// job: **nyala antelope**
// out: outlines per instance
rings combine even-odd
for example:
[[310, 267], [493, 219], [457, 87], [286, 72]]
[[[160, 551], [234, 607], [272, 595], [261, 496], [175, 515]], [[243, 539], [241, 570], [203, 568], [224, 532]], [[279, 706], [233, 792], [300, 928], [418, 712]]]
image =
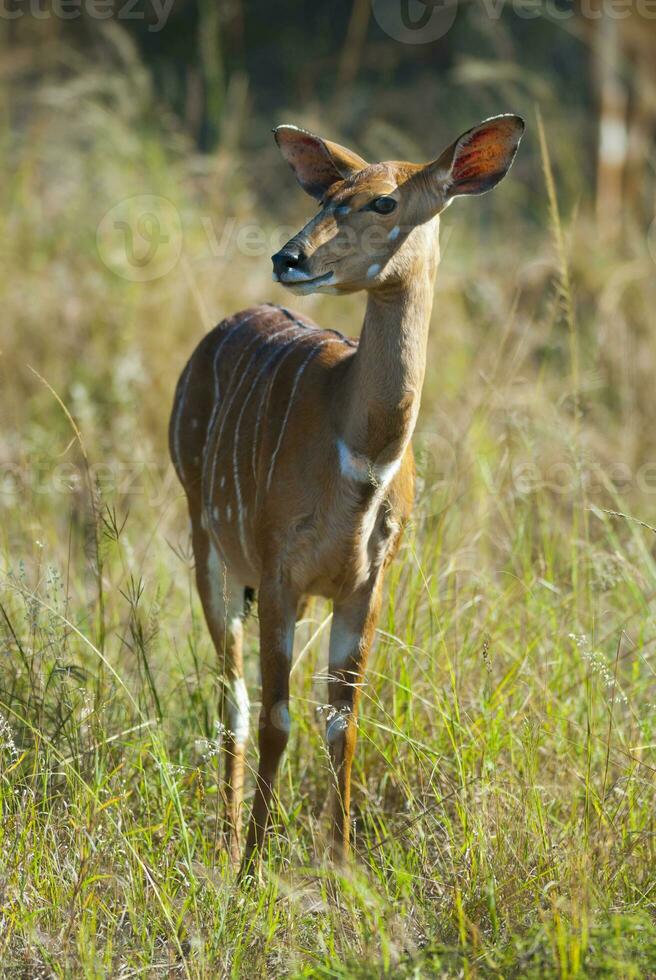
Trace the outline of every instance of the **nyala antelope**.
[[249, 700], [243, 677], [242, 638], [245, 608], [256, 591], [258, 596], [262, 701], [259, 724], [259, 770], [242, 868], [248, 867], [266, 832], [276, 771], [290, 734], [289, 679], [296, 617], [306, 596], [317, 595], [332, 600], [326, 737], [332, 769], [331, 850], [335, 860], [348, 854], [351, 769], [356, 741], [356, 718], [367, 658], [379, 613], [383, 573], [397, 550], [413, 503], [414, 465], [410, 442], [417, 418], [425, 370], [427, 340], [439, 254], [439, 215], [456, 196], [483, 193], [497, 184], [509, 170], [525, 126], [516, 114], [489, 118], [461, 135], [436, 161], [423, 165], [402, 162], [368, 163], [353, 151], [288, 124], [274, 130], [277, 143], [303, 189], [320, 203], [319, 211], [273, 258], [273, 279], [297, 294], [367, 292], [367, 309], [358, 342], [278, 306], [266, 304], [246, 309], [221, 322], [197, 346], [179, 380], [169, 427], [172, 460], [188, 500], [198, 590], [224, 679], [220, 708], [226, 736], [225, 797], [228, 845], [233, 861], [239, 858], [245, 751], [249, 727]]

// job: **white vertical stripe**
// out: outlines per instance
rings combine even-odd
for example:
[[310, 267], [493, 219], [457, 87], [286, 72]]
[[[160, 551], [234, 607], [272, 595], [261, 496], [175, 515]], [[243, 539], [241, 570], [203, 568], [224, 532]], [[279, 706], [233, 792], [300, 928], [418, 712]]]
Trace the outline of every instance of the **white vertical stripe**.
[[[212, 424], [212, 430], [208, 437], [205, 448], [205, 456], [202, 479], [203, 483], [203, 498], [204, 506], [209, 509], [213, 500], [218, 451], [219, 445], [226, 419], [240, 383], [238, 380], [227, 402], [223, 407], [223, 412], [219, 413], [218, 404], [216, 418]], [[250, 349], [261, 340], [261, 335], [256, 332], [243, 350], [233, 369], [233, 377], [235, 376], [242, 361]], [[218, 434], [214, 439], [214, 430], [218, 427]]]
[[[252, 453], [251, 466], [254, 480], [257, 475], [257, 450], [259, 439], [259, 433], [264, 412], [278, 372], [287, 354], [277, 364], [271, 378], [263, 391], [258, 410], [252, 441]], [[282, 308], [284, 313], [308, 332], [310, 336], [314, 334], [314, 339], [321, 334], [330, 333], [334, 335], [331, 339], [335, 339], [352, 348], [357, 348], [357, 342], [350, 340], [337, 331], [317, 328], [310, 324], [305, 323], [292, 316], [288, 310]]]
[[208, 425], [205, 438], [205, 448], [207, 448], [209, 438], [213, 429], [218, 414], [220, 403], [219, 362], [219, 354], [224, 345], [238, 328], [245, 325], [252, 320], [255, 314], [239, 321], [228, 330], [224, 334], [215, 350], [213, 360], [214, 390], [214, 403], [212, 413]]
[[[280, 353], [293, 346], [298, 337], [299, 327], [291, 326], [287, 332], [292, 331], [297, 334], [269, 355], [256, 375], [242, 404], [235, 428], [233, 452], [233, 475], [237, 500], [239, 536], [244, 556], [250, 561], [250, 556], [245, 537], [244, 519], [245, 509], [242, 503], [241, 489], [238, 470], [238, 440], [240, 428], [246, 407], [263, 373], [270, 367], [271, 363]], [[281, 334], [273, 336], [281, 336]]]
[[324, 345], [331, 342], [336, 342], [336, 338], [330, 338], [319, 342], [303, 361], [297, 373], [291, 390], [285, 415], [277, 443], [271, 459], [266, 485], [267, 492], [269, 491], [277, 456], [281, 446], [296, 392], [302, 376], [306, 368], [310, 362]]
[[233, 371], [235, 376], [243, 359], [255, 344], [259, 345], [251, 356], [240, 378], [236, 383], [224, 408], [217, 436], [212, 449], [212, 471], [209, 483], [209, 495], [204, 503], [210, 507], [214, 496], [214, 489], [220, 444], [227, 419], [238, 392], [247, 376], [262, 347], [271, 340], [280, 335], [298, 329], [290, 325], [264, 336], [257, 332], [250, 343], [246, 345], [242, 354], [235, 365]]
[[265, 407], [265, 403], [268, 403], [268, 396], [274, 384], [279, 370], [289, 354], [293, 351], [292, 347], [277, 363], [268, 383], [264, 388], [258, 411], [253, 435], [252, 446], [252, 458], [251, 462], [253, 477], [256, 478], [256, 455], [258, 442], [259, 432]]

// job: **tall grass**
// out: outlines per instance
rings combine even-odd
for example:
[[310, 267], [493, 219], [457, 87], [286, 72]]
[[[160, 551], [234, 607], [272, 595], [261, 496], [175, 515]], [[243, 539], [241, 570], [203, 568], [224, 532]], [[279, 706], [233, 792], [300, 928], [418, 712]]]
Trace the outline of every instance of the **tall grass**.
[[[184, 504], [163, 452], [165, 425], [174, 383], [188, 353], [209, 324], [256, 299], [289, 300], [269, 282], [268, 262], [235, 250], [212, 256], [206, 228], [262, 220], [262, 211], [229, 150], [199, 160], [170, 128], [146, 126], [139, 113], [150, 97], [137, 65], [125, 51], [124, 80], [87, 76], [48, 92], [26, 126], [2, 134], [6, 179], [0, 187], [3, 255], [0, 625], [0, 963], [6, 976], [399, 976], [644, 977], [656, 972], [654, 837], [655, 711], [653, 469], [653, 264], [640, 237], [624, 256], [602, 251], [586, 218], [556, 211], [558, 175], [542, 184], [538, 150], [528, 145], [523, 181], [504, 184], [478, 224], [478, 202], [457, 202], [445, 222], [445, 254], [437, 291], [426, 390], [416, 443], [421, 481], [415, 518], [388, 578], [385, 603], [363, 699], [353, 810], [356, 862], [344, 873], [327, 868], [321, 807], [330, 776], [317, 711], [325, 701], [326, 606], [317, 601], [300, 627], [292, 693], [293, 735], [282, 766], [277, 814], [261, 889], [240, 890], [221, 847], [217, 665], [196, 597]], [[181, 215], [185, 248], [173, 271], [149, 283], [132, 283], [106, 268], [96, 248], [96, 230], [106, 212], [124, 198], [145, 193], [165, 196]], [[300, 304], [315, 319], [354, 331], [362, 302], [309, 298]], [[247, 664], [250, 693], [258, 693], [256, 623], [251, 623]], [[547, 175], [557, 156], [546, 132], [541, 149]], [[529, 187], [534, 218], [521, 221]]]

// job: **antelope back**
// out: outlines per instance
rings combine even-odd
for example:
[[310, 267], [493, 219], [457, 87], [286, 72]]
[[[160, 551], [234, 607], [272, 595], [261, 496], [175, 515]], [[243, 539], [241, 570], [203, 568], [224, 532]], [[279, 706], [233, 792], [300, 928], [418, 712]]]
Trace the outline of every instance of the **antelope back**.
[[[311, 480], [310, 468], [320, 470], [332, 443], [330, 421], [326, 416], [327, 377], [353, 354], [358, 344], [335, 331], [325, 330], [283, 308], [270, 304], [247, 309], [224, 321], [203, 339], [185, 368], [178, 383], [170, 425], [170, 449], [174, 465], [188, 497], [193, 519], [214, 532], [229, 566], [242, 574], [244, 582], [256, 581], [270, 528], [260, 523], [265, 511], [271, 517], [279, 502], [287, 508], [287, 522], [303, 510], [308, 487], [317, 482]], [[307, 459], [308, 486], [286, 480], [285, 454], [291, 454], [297, 459]], [[283, 519], [283, 534], [289, 527]]]

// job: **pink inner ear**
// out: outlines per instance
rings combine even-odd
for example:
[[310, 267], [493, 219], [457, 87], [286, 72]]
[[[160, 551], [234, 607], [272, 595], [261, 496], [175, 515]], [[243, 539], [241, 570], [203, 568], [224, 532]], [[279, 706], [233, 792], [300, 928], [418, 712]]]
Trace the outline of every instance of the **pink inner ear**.
[[286, 146], [285, 151], [287, 155], [295, 159], [304, 160], [314, 163], [319, 157], [319, 152], [317, 146], [316, 141], [309, 137], [303, 136], [297, 137]]
[[292, 143], [293, 152], [304, 152], [308, 150], [316, 152], [316, 141], [310, 137], [305, 135], [302, 135], [295, 138]]
[[280, 143], [283, 154], [294, 171], [302, 187], [314, 197], [320, 200], [327, 188], [339, 178], [339, 174], [327, 153], [323, 150], [318, 140], [311, 135], [307, 135], [295, 132], [293, 138]]
[[508, 155], [508, 148], [496, 127], [484, 127], [474, 133], [457, 153], [452, 170], [452, 179], [455, 184], [475, 177], [489, 175], [502, 170]]

